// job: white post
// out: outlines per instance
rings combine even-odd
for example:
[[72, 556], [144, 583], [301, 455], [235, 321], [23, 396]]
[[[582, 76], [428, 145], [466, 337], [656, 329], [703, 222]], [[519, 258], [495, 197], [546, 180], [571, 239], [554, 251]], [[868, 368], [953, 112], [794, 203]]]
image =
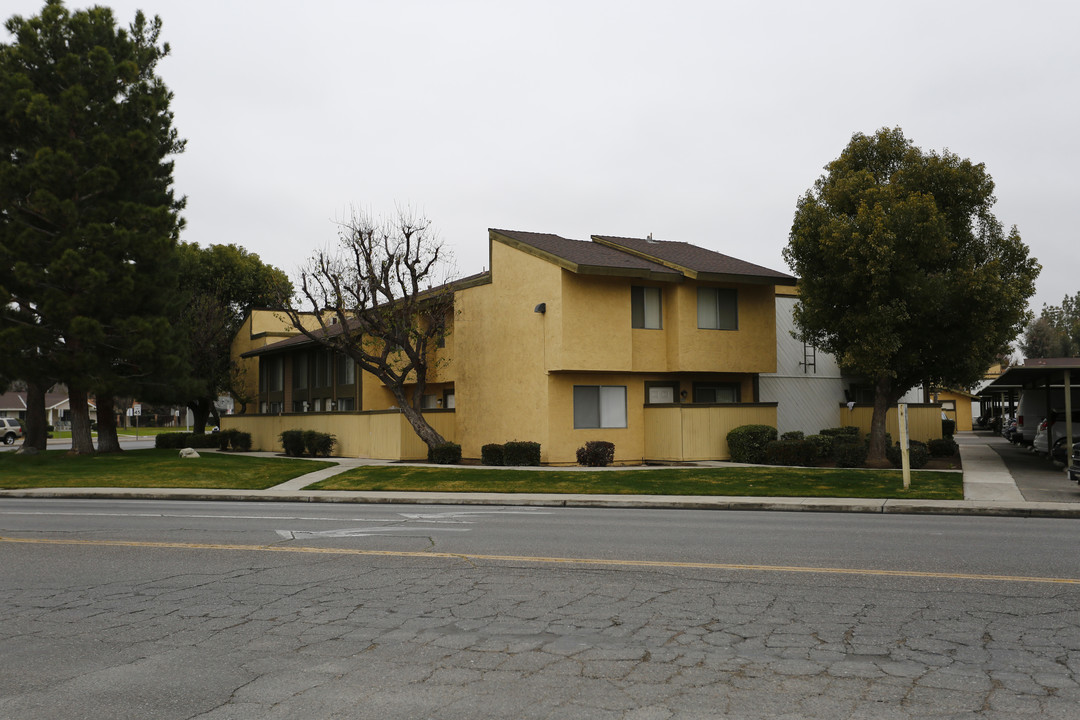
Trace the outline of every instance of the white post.
[[909, 490], [911, 475], [909, 456], [909, 434], [907, 408], [907, 404], [902, 403], [898, 405], [898, 422], [900, 438], [900, 444], [902, 464], [903, 484], [904, 489]]

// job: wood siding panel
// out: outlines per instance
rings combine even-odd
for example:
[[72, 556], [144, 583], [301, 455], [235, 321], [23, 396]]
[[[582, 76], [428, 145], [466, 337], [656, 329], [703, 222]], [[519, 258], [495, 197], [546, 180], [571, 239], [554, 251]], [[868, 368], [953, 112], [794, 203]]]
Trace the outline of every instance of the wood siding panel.
[[776, 427], [777, 408], [771, 405], [743, 404], [724, 406], [689, 406], [645, 408], [646, 439], [645, 444], [646, 460], [675, 461], [728, 460], [730, 455], [726, 440], [727, 433], [736, 427], [749, 424], [763, 424]]
[[[908, 405], [908, 422], [910, 439], [924, 442], [941, 437], [941, 410], [939, 404]], [[857, 406], [850, 410], [841, 404], [840, 409], [841, 424], [859, 427], [860, 433], [864, 435], [870, 432], [873, 408], [867, 405]], [[888, 410], [886, 418], [886, 431], [891, 434], [893, 442], [899, 442], [898, 410], [895, 406]]]

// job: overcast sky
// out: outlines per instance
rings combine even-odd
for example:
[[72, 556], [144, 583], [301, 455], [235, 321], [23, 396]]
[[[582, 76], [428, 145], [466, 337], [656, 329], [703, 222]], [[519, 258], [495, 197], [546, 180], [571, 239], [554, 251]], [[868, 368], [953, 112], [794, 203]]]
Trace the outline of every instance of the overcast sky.
[[[189, 144], [176, 161], [175, 188], [187, 197], [185, 242], [238, 244], [292, 275], [311, 253], [336, 239], [334, 223], [354, 204], [384, 215], [405, 204], [425, 212], [455, 251], [459, 275], [476, 273], [488, 264], [487, 227], [549, 232], [576, 239], [602, 234], [686, 241], [786, 272], [783, 256], [796, 202], [856, 133], [896, 126], [925, 151], [946, 149], [985, 165], [996, 182], [996, 216], [1007, 227], [1015, 225], [1043, 267], [1032, 309], [1080, 292], [1076, 210], [1080, 193], [1080, 3], [1069, 1], [743, 2], [564, 2], [354, 1], [116, 0], [108, 3], [127, 26], [138, 8], [161, 17], [172, 54], [158, 68], [174, 95], [175, 126]], [[43, 1], [6, 0], [2, 16], [38, 14]], [[91, 3], [68, 0], [73, 10]]]

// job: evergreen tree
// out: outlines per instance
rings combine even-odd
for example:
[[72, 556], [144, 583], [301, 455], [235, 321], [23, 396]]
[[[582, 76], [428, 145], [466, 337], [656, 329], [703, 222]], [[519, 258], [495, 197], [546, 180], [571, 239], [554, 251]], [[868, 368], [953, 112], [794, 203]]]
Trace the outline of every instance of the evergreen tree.
[[[168, 44], [159, 44], [161, 21], [138, 12], [129, 29], [118, 28], [111, 10], [102, 6], [70, 13], [61, 0], [48, 0], [38, 17], [13, 16], [4, 24], [15, 40], [0, 46], [0, 152], [9, 161], [0, 166], [0, 293], [20, 314], [23, 335], [34, 335], [17, 345], [0, 344], [0, 352], [19, 375], [36, 373], [26, 356], [36, 354], [51, 376], [68, 384], [72, 413], [73, 452], [93, 452], [86, 399], [89, 391], [108, 392], [122, 382], [146, 382], [170, 366], [169, 303], [176, 301], [175, 256], [184, 200], [172, 193], [173, 156], [185, 146], [172, 125], [171, 94], [155, 72], [157, 63], [169, 53]], [[0, 333], [12, 330], [7, 313]], [[28, 342], [34, 342], [35, 353], [27, 353]]]

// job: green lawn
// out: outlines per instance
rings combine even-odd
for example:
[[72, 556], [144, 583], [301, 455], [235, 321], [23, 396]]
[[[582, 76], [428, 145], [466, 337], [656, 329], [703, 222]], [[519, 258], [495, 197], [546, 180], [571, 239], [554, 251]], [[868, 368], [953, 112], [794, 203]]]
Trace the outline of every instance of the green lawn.
[[925, 471], [913, 472], [910, 490], [903, 490], [901, 470], [797, 468], [665, 468], [606, 471], [571, 470], [552, 471], [476, 468], [441, 468], [398, 466], [376, 466], [351, 470], [311, 486], [306, 489], [341, 490], [538, 493], [634, 494], [732, 496], [886, 498], [963, 500], [962, 474], [957, 472]]
[[[142, 427], [138, 429], [138, 436], [156, 436], [157, 434], [177, 432], [189, 432], [183, 428]], [[50, 437], [54, 439], [71, 439], [71, 431], [54, 431], [50, 433]], [[118, 436], [136, 436], [136, 428], [133, 427], [129, 428], [118, 428], [117, 431]], [[91, 436], [97, 438], [97, 431], [92, 431]]]
[[85, 456], [70, 456], [64, 450], [50, 451], [40, 455], [17, 455], [13, 452], [0, 452], [0, 489], [75, 487], [266, 489], [303, 474], [333, 465], [329, 462], [257, 457], [203, 451], [198, 459], [180, 459], [177, 450], [167, 449], [126, 450], [122, 453]]

